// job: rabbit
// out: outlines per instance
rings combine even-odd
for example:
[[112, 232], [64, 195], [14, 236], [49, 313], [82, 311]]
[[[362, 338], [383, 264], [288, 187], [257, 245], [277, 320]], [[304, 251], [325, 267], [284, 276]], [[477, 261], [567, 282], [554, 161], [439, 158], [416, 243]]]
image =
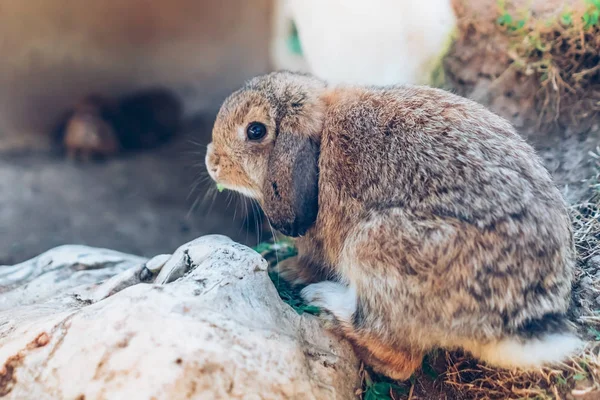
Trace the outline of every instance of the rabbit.
[[102, 157], [115, 156], [119, 151], [149, 148], [155, 147], [166, 142], [180, 130], [181, 126], [183, 109], [180, 100], [170, 91], [160, 88], [150, 88], [115, 99], [111, 99], [95, 94], [87, 96], [77, 103], [75, 107], [64, 115], [55, 129], [54, 136], [63, 143], [69, 157], [86, 161], [94, 157]]
[[296, 285], [307, 285], [300, 291], [305, 301], [322, 309], [321, 316], [328, 327], [348, 340], [366, 364], [392, 379], [407, 380], [421, 364], [425, 354], [434, 348], [461, 349], [494, 367], [531, 369], [560, 362], [584, 345], [567, 316], [576, 255], [570, 221], [564, 200], [534, 150], [515, 131], [510, 123], [474, 102], [440, 89], [416, 86], [371, 87], [331, 85], [309, 75], [281, 71], [254, 78], [227, 98], [217, 115], [205, 161], [210, 177], [222, 186], [258, 200], [274, 229], [295, 239], [299, 255], [280, 264], [280, 276]]
[[121, 146], [116, 132], [106, 114], [106, 110], [111, 109], [111, 102], [97, 95], [90, 95], [80, 101], [69, 115], [64, 126], [63, 137], [63, 143], [66, 149], [69, 158], [86, 161], [94, 157], [104, 157], [111, 156], [119, 152]]

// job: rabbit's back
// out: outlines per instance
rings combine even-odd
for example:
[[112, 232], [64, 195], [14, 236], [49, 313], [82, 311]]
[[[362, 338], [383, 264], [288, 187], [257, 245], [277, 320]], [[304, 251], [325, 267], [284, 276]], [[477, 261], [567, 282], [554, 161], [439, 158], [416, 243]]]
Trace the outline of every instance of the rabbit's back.
[[[540, 317], [549, 310], [566, 312], [575, 255], [567, 210], [560, 193], [531, 147], [518, 136], [509, 123], [473, 102], [437, 89], [414, 87], [400, 87], [391, 89], [343, 89], [338, 93], [325, 118], [320, 157], [320, 211], [316, 230], [325, 243], [332, 264], [350, 264], [339, 261], [347, 249], [353, 249], [345, 259], [362, 259], [377, 245], [385, 249], [386, 259], [381, 265], [422, 282], [436, 282], [437, 294], [423, 293], [423, 308], [412, 310], [426, 320], [449, 307], [466, 313], [464, 317], [486, 321], [501, 331], [508, 322], [515, 327], [534, 316]], [[380, 237], [387, 242], [364, 247], [362, 256], [354, 240], [369, 235]], [[462, 317], [458, 315], [445, 321], [456, 325]], [[463, 324], [471, 330], [478, 324]], [[341, 274], [350, 276], [354, 272], [346, 270]], [[464, 308], [457, 307], [459, 303], [472, 305]]]
[[508, 122], [473, 102], [440, 90], [421, 87], [401, 87], [392, 89], [365, 90], [358, 94], [354, 88], [348, 96], [340, 95], [341, 100], [330, 109], [326, 117], [322, 140], [322, 153], [328, 155], [321, 170], [343, 185], [346, 194], [366, 204], [382, 203], [438, 213], [481, 225], [509, 214], [520, 212], [526, 204], [534, 202], [543, 208], [564, 208], [562, 197], [553, 184], [550, 176], [531, 147], [522, 140]]

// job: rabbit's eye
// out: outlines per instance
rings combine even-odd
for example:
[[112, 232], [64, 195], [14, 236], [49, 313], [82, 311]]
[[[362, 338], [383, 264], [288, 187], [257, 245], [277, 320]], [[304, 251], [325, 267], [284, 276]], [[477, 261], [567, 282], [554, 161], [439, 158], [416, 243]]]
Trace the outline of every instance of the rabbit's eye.
[[267, 133], [267, 129], [265, 125], [259, 122], [253, 122], [248, 125], [246, 132], [248, 139], [254, 141], [262, 139], [266, 134]]

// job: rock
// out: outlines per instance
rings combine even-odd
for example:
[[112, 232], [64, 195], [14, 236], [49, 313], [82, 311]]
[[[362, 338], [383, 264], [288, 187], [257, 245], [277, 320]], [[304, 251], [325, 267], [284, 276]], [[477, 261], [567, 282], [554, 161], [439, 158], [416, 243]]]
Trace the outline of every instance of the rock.
[[70, 245], [57, 247], [42, 254], [28, 261], [11, 266], [0, 266], [0, 311], [9, 310], [15, 307], [44, 302], [51, 297], [61, 297], [65, 299], [76, 292], [71, 292], [75, 287], [96, 284], [144, 262], [143, 258], [109, 250]]
[[[148, 269], [145, 259], [116, 252], [80, 246], [62, 246], [19, 265], [0, 267], [0, 395], [10, 399], [152, 399], [270, 399], [287, 398], [310, 399], [352, 399], [359, 383], [358, 363], [350, 346], [323, 329], [317, 319], [309, 315], [299, 315], [280, 299], [266, 272], [267, 262], [255, 252], [222, 236], [206, 236], [182, 246], [169, 258], [153, 259]], [[141, 282], [142, 271], [152, 278], [150, 283]]]

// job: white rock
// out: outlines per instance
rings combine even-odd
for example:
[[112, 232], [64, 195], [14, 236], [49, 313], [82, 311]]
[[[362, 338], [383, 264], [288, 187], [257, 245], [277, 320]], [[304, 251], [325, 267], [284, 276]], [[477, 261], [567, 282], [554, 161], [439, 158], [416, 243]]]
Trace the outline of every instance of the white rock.
[[[182, 246], [168, 260], [153, 284], [137, 283], [146, 260], [115, 252], [78, 246], [71, 246], [55, 249], [18, 266], [0, 268], [0, 284], [3, 300], [0, 315], [0, 395], [8, 399], [270, 399], [288, 398], [309, 399], [351, 399], [358, 383], [357, 361], [349, 345], [323, 330], [313, 316], [300, 316], [280, 299], [266, 272], [266, 262], [257, 253], [222, 236], [207, 236]], [[28, 300], [27, 295], [43, 293]], [[34, 282], [36, 289], [27, 289]], [[104, 284], [97, 284], [110, 276]]]
[[156, 272], [160, 271], [167, 261], [170, 259], [171, 255], [167, 254], [161, 254], [163, 255], [158, 255], [149, 260], [146, 264], [146, 267], [152, 272]]
[[59, 246], [27, 261], [13, 266], [0, 266], [0, 311], [10, 309], [15, 307], [42, 302], [53, 296], [57, 296], [78, 286], [94, 285], [145, 261], [143, 258], [109, 250], [76, 245]]

